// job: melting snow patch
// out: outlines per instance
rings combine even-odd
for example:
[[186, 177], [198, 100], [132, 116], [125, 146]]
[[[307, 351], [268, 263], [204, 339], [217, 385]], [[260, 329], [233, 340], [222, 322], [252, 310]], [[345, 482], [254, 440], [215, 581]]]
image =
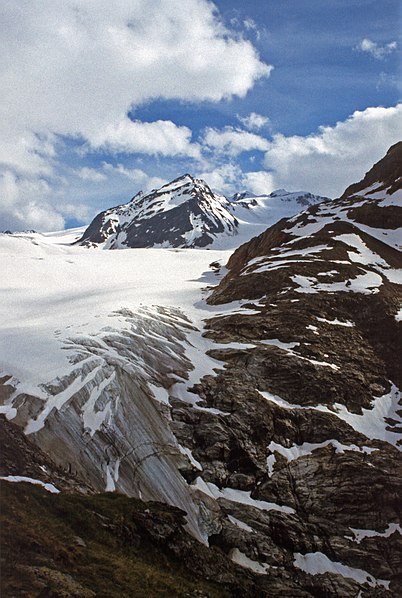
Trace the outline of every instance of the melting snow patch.
[[314, 409], [314, 407], [307, 407], [294, 404], [291, 404], [277, 395], [274, 395], [266, 391], [261, 391], [257, 389], [257, 391], [261, 396], [267, 400], [272, 402], [283, 408], [290, 409]]
[[214, 345], [210, 347], [212, 348], [210, 349], [226, 349], [243, 350], [252, 349], [256, 348], [257, 344], [247, 343], [233, 342], [229, 342], [227, 343], [214, 343]]
[[235, 525], [241, 529], [250, 533], [254, 533], [254, 529], [242, 521], [231, 515], [228, 515], [228, 518], [231, 523]]
[[360, 447], [356, 445], [344, 445], [335, 439], [331, 439], [320, 443], [310, 443], [306, 442], [300, 445], [293, 444], [290, 448], [286, 448], [272, 440], [268, 446], [268, 450], [279, 453], [283, 456], [290, 462], [306, 455], [311, 455], [313, 451], [330, 445], [334, 447], [336, 453], [343, 453], [346, 451], [355, 451], [369, 454], [377, 449], [364, 446]]
[[201, 477], [197, 477], [196, 481], [192, 486], [200, 490], [204, 493], [215, 499], [219, 499], [222, 498], [230, 501], [247, 505], [263, 510], [271, 511], [272, 510], [290, 514], [295, 512], [293, 508], [286, 506], [276, 505], [278, 504], [251, 498], [251, 492], [230, 488], [224, 488], [220, 489], [214, 484], [209, 482], [205, 482]]
[[30, 483], [35, 485], [39, 485], [49, 492], [54, 493], [59, 493], [60, 491], [52, 484], [43, 482], [43, 481], [23, 476], [16, 476], [10, 475], [8, 476], [1, 476], [0, 479], [10, 482], [25, 482]]
[[348, 327], [352, 327], [356, 325], [352, 322], [348, 320], [343, 322], [336, 318], [332, 320], [324, 319], [326, 318], [316, 317], [317, 320], [324, 323], [328, 323], [328, 324], [341, 326]]
[[111, 492], [115, 491], [115, 481], [114, 479], [112, 467], [108, 464], [106, 467], [106, 482], [105, 491], [107, 492]]
[[336, 270], [330, 270], [332, 271], [322, 272], [317, 274], [317, 276], [333, 276], [340, 273]]
[[194, 458], [191, 450], [190, 449], [179, 444], [179, 449], [182, 454], [186, 455], [193, 466], [200, 471], [203, 469], [201, 464]]
[[[296, 342], [290, 343], [284, 343], [276, 339], [269, 339], [267, 340], [259, 341], [263, 344], [275, 346], [285, 351], [286, 351], [287, 355], [292, 356], [298, 359], [310, 362], [314, 365], [331, 368], [332, 370], [337, 371], [341, 368], [335, 364], [331, 363], [306, 357], [299, 354], [292, 350], [295, 346], [300, 346], [300, 343]], [[306, 328], [308, 329], [312, 329], [315, 334], [318, 334], [316, 327], [312, 326]]]
[[291, 276], [291, 280], [300, 287], [295, 289], [296, 292], [305, 293], [316, 293], [319, 291], [313, 286], [318, 282], [316, 278], [312, 277], [307, 277], [300, 275]]
[[273, 454], [272, 454], [268, 456], [266, 460], [268, 476], [271, 477], [272, 477], [273, 473], [273, 469], [276, 461], [275, 455]]
[[152, 392], [153, 395], [155, 399], [159, 402], [164, 404], [169, 405], [169, 394], [166, 389], [161, 386], [157, 386], [151, 383], [148, 383], [148, 386]]
[[95, 411], [96, 402], [110, 383], [115, 380], [115, 374], [114, 371], [109, 378], [105, 378], [100, 384], [93, 389], [88, 400], [82, 408], [82, 415], [84, 428], [88, 429], [92, 437], [98, 429], [99, 430], [102, 425], [110, 415], [111, 411], [111, 406], [109, 402], [103, 410]]
[[354, 541], [359, 544], [364, 538], [379, 537], [389, 538], [392, 534], [396, 532], [402, 535], [402, 529], [400, 525], [395, 523], [390, 523], [384, 532], [378, 532], [374, 530], [360, 529], [350, 528], [354, 535], [354, 538], [348, 537]]
[[294, 342], [286, 343], [281, 341], [277, 339], [265, 339], [258, 342], [261, 344], [276, 346], [277, 347], [285, 350], [289, 350], [301, 345], [300, 344], [299, 342]]
[[7, 404], [5, 405], [1, 405], [0, 408], [0, 414], [6, 415], [5, 416], [7, 420], [11, 420], [15, 418], [17, 414], [17, 409], [13, 407], [12, 406], [11, 404]]
[[53, 396], [49, 396], [45, 406], [36, 419], [30, 419], [24, 431], [26, 435], [37, 432], [44, 427], [46, 418], [53, 409], [61, 410], [65, 403], [67, 403], [71, 397], [82, 389], [96, 377], [97, 373], [101, 371], [101, 366], [98, 365], [87, 373], [73, 379], [72, 383], [60, 392]]
[[373, 401], [371, 409], [362, 408], [363, 414], [361, 415], [355, 414], [348, 411], [344, 405], [336, 404], [335, 407], [338, 411], [334, 414], [348, 423], [357, 431], [363, 433], [367, 438], [382, 440], [391, 444], [402, 450], [398, 443], [402, 437], [402, 433], [387, 429], [390, 427], [385, 420], [389, 418], [396, 421], [399, 425], [402, 424], [402, 417], [396, 412], [401, 410], [400, 402], [401, 394], [396, 386], [392, 385], [391, 391], [387, 394], [376, 398]]
[[268, 564], [263, 563], [263, 564], [253, 560], [248, 557], [237, 548], [235, 548], [230, 551], [229, 556], [231, 560], [235, 563], [256, 573], [266, 575], [270, 567]]
[[388, 264], [377, 254], [371, 251], [359, 236], [355, 234], [342, 234], [333, 238], [342, 242], [351, 247], [356, 251], [348, 252], [348, 256], [351, 261], [364, 264], [365, 265], [379, 265], [387, 268]]
[[382, 274], [392, 283], [402, 285], [402, 269], [397, 269], [389, 268], [387, 269], [381, 270]]
[[401, 409], [400, 402], [401, 394], [397, 387], [392, 384], [391, 390], [388, 394], [378, 397], [373, 400], [371, 409], [362, 408], [362, 415], [349, 412], [344, 405], [337, 403], [333, 405], [333, 410], [323, 405], [311, 406], [304, 406], [292, 404], [281, 398], [266, 391], [261, 391], [257, 389], [258, 393], [267, 400], [272, 402], [283, 408], [290, 409], [312, 409], [333, 415], [343, 420], [347, 423], [355, 430], [361, 433], [370, 439], [376, 439], [384, 441], [402, 450], [400, 442], [402, 438], [401, 432], [391, 430], [385, 419], [393, 419], [398, 425], [402, 425], [402, 418], [398, 413]]
[[344, 281], [332, 283], [319, 283], [316, 278], [297, 275], [292, 276], [291, 280], [300, 286], [294, 290], [299, 293], [338, 292], [352, 292], [366, 294], [375, 294], [379, 292], [378, 286], [379, 288], [383, 283], [382, 277], [374, 272], [369, 271], [359, 275], [355, 278]]
[[360, 584], [367, 583], [370, 587], [382, 586], [388, 590], [390, 581], [376, 579], [367, 572], [361, 569], [354, 568], [344, 565], [343, 563], [331, 561], [326, 555], [320, 552], [308, 553], [304, 555], [300, 553], [295, 553], [294, 566], [309, 574], [314, 575], [328, 573], [332, 573], [343, 577], [352, 579]]
[[303, 256], [317, 253], [321, 253], [323, 251], [333, 249], [325, 245], [318, 245], [320, 246], [315, 246], [302, 249], [289, 250], [285, 247], [277, 249], [281, 253], [280, 257], [297, 256]]

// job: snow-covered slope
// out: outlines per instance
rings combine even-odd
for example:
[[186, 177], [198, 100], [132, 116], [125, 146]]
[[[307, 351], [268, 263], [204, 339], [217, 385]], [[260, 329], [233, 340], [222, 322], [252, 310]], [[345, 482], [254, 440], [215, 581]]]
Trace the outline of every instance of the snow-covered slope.
[[115, 489], [148, 500], [161, 500], [180, 507], [187, 512], [190, 528], [197, 537], [205, 540], [203, 511], [199, 512], [197, 491], [187, 484], [180, 471], [191, 467], [191, 449], [180, 445], [169, 427], [169, 396], [183, 399], [192, 405], [200, 399], [185, 389], [219, 364], [205, 354], [210, 344], [201, 334], [204, 319], [209, 310], [201, 302], [203, 288], [208, 280], [203, 276], [212, 261], [227, 261], [230, 252], [169, 249], [129, 249], [123, 252], [88, 251], [85, 247], [68, 244], [64, 235], [46, 235], [34, 234], [0, 235], [0, 257], [2, 268], [0, 323], [2, 338], [0, 349], [0, 412], [25, 429], [26, 434], [60, 465], [66, 467], [98, 491]]
[[238, 199], [233, 199], [230, 208], [238, 223], [237, 236], [232, 239], [221, 237], [214, 242], [214, 248], [220, 247], [225, 248], [235, 248], [251, 239], [255, 236], [260, 234], [275, 223], [283, 218], [288, 218], [318, 203], [330, 201], [329, 198], [318, 196], [305, 191], [289, 192], [284, 189], [279, 189], [267, 195], [254, 196], [246, 193], [240, 194]]
[[284, 190], [280, 190], [269, 195], [256, 197], [239, 194], [231, 201], [222, 196], [213, 193], [205, 182], [187, 174], [145, 195], [141, 191], [128, 203], [107, 210], [97, 215], [78, 242], [88, 247], [99, 246], [105, 249], [115, 249], [131, 247], [205, 247], [234, 248], [259, 233], [282, 217], [288, 217], [311, 205], [327, 199], [303, 192], [289, 193]]

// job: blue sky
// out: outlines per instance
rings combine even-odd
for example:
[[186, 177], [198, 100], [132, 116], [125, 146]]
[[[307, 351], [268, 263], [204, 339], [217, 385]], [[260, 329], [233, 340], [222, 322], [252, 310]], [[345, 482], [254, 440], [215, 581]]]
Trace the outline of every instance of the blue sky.
[[[252, 111], [269, 115], [275, 130], [288, 135], [295, 134], [306, 135], [316, 130], [318, 126], [343, 120], [356, 110], [363, 110], [369, 106], [394, 106], [401, 97], [401, 89], [390, 81], [396, 75], [401, 56], [396, 50], [382, 60], [377, 60], [369, 53], [354, 50], [363, 39], [370, 38], [382, 46], [400, 37], [402, 4], [394, 0], [373, 1], [369, 0], [349, 1], [335, 0], [324, 2], [320, 0], [260, 0], [247, 2], [240, 0], [217, 0], [215, 3], [227, 25], [247, 36], [258, 50], [263, 60], [275, 66], [269, 79], [259, 81], [245, 98], [232, 100], [221, 105], [207, 104], [196, 109], [190, 105], [154, 103], [139, 111], [140, 116], [150, 120], [159, 114], [167, 118], [173, 113], [177, 121], [199, 130], [205, 125], [220, 126], [236, 123], [236, 114], [247, 114]], [[253, 19], [256, 29], [245, 29], [244, 22]], [[382, 73], [389, 77], [388, 83], [381, 77]]]
[[4, 102], [0, 138], [0, 229], [52, 229], [84, 224], [100, 210], [128, 200], [141, 188], [147, 190], [186, 172], [202, 177], [217, 191], [227, 194], [246, 189], [253, 193], [267, 193], [278, 187], [335, 196], [357, 179], [402, 136], [401, 75], [401, 6], [399, 0], [302, 0], [214, 0], [160, 0], [157, 4], [144, 0], [117, 0], [112, 7], [106, 0], [34, 0], [28, 4], [10, 4], [4, 10], [2, 36], [9, 54], [0, 71]]

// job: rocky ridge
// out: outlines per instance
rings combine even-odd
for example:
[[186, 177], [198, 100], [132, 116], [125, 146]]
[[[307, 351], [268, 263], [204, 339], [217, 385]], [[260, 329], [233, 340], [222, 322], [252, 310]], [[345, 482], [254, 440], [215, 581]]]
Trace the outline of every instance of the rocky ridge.
[[129, 203], [105, 211], [97, 215], [78, 242], [87, 246], [94, 246], [105, 243], [104, 248], [113, 249], [127, 247], [151, 247], [158, 246], [185, 247], [203, 247], [211, 243], [217, 234], [234, 235], [238, 224], [230, 210], [230, 203], [226, 198], [215, 195], [203, 181], [186, 174], [163, 186], [159, 189], [145, 195], [141, 192], [135, 195]]
[[[292, 215], [301, 209], [325, 199], [312, 194], [303, 192], [289, 193], [284, 190], [279, 190], [267, 196], [253, 197], [245, 193], [237, 194], [231, 201], [220, 195], [215, 194], [204, 181], [187, 174], [147, 194], [140, 192], [135, 195], [129, 203], [109, 209], [97, 215], [77, 243], [89, 247], [102, 247], [106, 249], [113, 249], [151, 247], [177, 247], [200, 248], [213, 245], [218, 241], [221, 245], [238, 246], [241, 241], [247, 240], [274, 222], [279, 217]], [[242, 239], [245, 228], [246, 239]]]

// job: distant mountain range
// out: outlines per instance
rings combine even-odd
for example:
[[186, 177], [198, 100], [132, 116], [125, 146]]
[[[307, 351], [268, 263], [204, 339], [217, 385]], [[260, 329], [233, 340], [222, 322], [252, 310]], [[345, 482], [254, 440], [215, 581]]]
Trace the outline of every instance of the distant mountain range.
[[135, 195], [130, 202], [104, 211], [97, 215], [78, 241], [81, 245], [111, 249], [153, 247], [179, 247], [236, 246], [241, 242], [260, 232], [281, 218], [291, 216], [303, 208], [328, 199], [300, 191], [291, 193], [281, 189], [270, 194], [256, 197], [244, 193], [236, 194], [232, 200], [212, 192], [209, 186], [203, 181], [186, 174], [158, 189], [146, 194], [140, 192]]

